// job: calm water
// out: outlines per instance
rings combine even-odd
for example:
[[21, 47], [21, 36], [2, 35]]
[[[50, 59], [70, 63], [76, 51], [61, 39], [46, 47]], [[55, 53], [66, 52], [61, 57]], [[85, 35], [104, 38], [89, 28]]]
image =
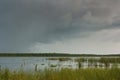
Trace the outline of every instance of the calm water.
[[[49, 58], [47, 57], [0, 57], [0, 67], [1, 69], [5, 68], [9, 68], [11, 70], [17, 70], [24, 69], [22, 70], [32, 71], [36, 69], [37, 67], [37, 70], [43, 70], [48, 68], [55, 69], [67, 68], [71, 68], [74, 69], [79, 68], [79, 63], [75, 61], [76, 57], [71, 57], [71, 60], [64, 61], [54, 60], [49, 60]], [[94, 68], [95, 67], [94, 65], [88, 66], [89, 65], [88, 61], [81, 63], [82, 68], [86, 68], [90, 67]], [[109, 67], [113, 66], [112, 65], [111, 63]], [[103, 67], [101, 68], [104, 68], [104, 63], [103, 65], [102, 63]], [[97, 63], [98, 66], [100, 63]], [[120, 67], [120, 64], [117, 66]], [[99, 68], [99, 66], [96, 67]], [[90, 58], [85, 58], [88, 59]]]
[[[60, 69], [63, 68], [77, 68], [77, 62], [75, 62], [72, 60], [65, 61], [53, 60], [48, 60], [48, 57], [0, 57], [0, 67], [3, 68], [9, 68], [11, 70], [16, 70], [20, 69], [27, 70], [34, 70], [36, 66], [38, 70], [42, 70], [48, 68]], [[75, 58], [70, 58], [73, 59]]]

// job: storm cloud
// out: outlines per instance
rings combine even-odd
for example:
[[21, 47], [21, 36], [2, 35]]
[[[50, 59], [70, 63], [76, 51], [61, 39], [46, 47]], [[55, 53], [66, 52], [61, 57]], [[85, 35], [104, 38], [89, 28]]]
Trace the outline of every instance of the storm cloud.
[[[0, 48], [0, 52], [29, 52], [28, 50], [29, 46], [30, 46], [35, 43], [46, 43], [44, 44], [54, 43], [57, 41], [61, 41], [78, 38], [88, 37], [95, 34], [93, 33], [95, 32], [99, 32], [103, 30], [120, 29], [120, 11], [119, 7], [120, 3], [120, 0], [0, 0]], [[116, 34], [114, 37], [119, 34]]]

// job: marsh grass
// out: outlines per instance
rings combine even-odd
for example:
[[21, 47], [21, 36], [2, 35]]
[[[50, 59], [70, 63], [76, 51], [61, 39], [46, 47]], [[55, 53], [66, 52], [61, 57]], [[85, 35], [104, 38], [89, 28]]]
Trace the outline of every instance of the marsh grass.
[[69, 58], [59, 57], [61, 58], [49, 58], [46, 60], [55, 60], [64, 61], [68, 61], [73, 59]]
[[0, 80], [120, 80], [120, 69], [116, 68], [108, 69], [101, 69], [93, 68], [95, 69], [88, 68], [86, 69], [65, 69], [57, 70], [47, 69], [43, 71], [27, 72], [22, 71], [24, 70], [14, 71], [10, 71], [7, 69], [1, 70], [0, 73]]

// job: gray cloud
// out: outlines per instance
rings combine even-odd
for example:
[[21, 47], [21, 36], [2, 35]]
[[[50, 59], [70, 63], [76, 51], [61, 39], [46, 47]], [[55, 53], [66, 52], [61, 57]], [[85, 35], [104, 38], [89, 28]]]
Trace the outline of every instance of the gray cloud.
[[79, 35], [82, 37], [90, 35], [88, 33], [105, 29], [108, 29], [119, 28], [119, 22], [120, 12], [119, 7], [120, 1], [118, 0], [0, 0], [0, 45], [3, 45], [0, 47], [0, 51], [13, 51], [17, 52], [22, 51], [27, 51], [26, 47], [36, 42], [47, 43], [56, 41], [61, 40], [65, 40], [70, 38], [74, 38], [74, 36]]

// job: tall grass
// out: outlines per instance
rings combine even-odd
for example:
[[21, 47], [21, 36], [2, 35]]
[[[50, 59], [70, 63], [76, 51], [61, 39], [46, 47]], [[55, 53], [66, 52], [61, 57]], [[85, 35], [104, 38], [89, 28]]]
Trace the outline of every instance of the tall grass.
[[116, 68], [108, 69], [99, 69], [95, 68], [93, 69], [89, 68], [87, 69], [67, 69], [55, 70], [47, 69], [43, 71], [27, 72], [21, 71], [23, 70], [17, 71], [10, 71], [7, 69], [1, 70], [0, 73], [0, 80], [120, 80], [120, 69]]

